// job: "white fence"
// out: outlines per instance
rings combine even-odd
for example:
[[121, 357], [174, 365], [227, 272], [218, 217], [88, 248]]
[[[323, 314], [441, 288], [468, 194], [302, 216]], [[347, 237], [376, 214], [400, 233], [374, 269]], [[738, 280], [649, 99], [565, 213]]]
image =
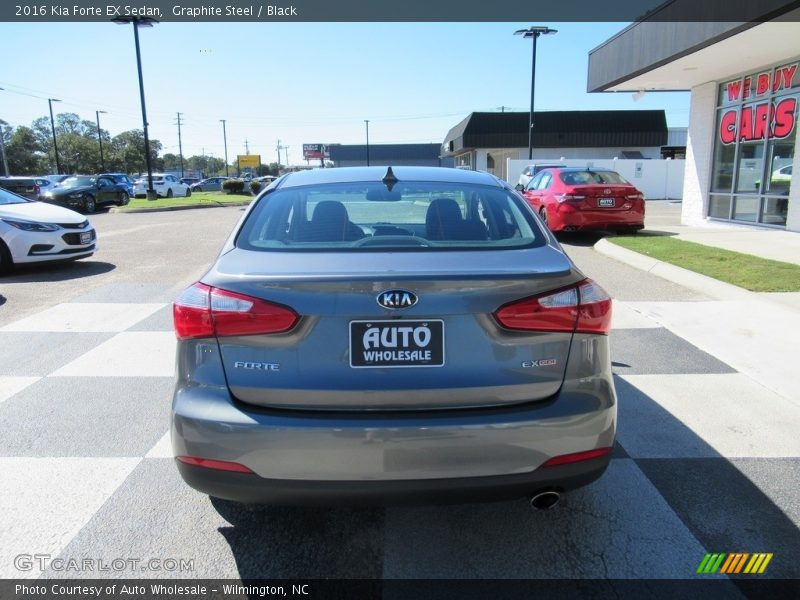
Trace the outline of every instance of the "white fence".
[[592, 167], [598, 169], [604, 168], [617, 171], [643, 193], [646, 199], [682, 199], [685, 160], [608, 159], [555, 159], [540, 159], [528, 160], [508, 159], [507, 164], [508, 182], [515, 186], [523, 169], [529, 164], [561, 164], [572, 167]]

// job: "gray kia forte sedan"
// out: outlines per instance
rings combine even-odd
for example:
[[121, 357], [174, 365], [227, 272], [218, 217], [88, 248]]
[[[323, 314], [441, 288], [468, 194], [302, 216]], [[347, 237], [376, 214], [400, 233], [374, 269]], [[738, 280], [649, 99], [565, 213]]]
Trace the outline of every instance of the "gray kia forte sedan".
[[529, 496], [538, 508], [555, 504], [560, 493], [592, 482], [606, 470], [615, 438], [616, 402], [609, 357], [611, 300], [601, 287], [580, 273], [522, 197], [506, 183], [485, 172], [400, 166], [324, 169], [289, 174], [273, 182], [246, 210], [209, 273], [182, 293], [174, 305], [178, 374], [172, 413], [172, 444], [179, 472], [190, 486], [214, 497], [243, 502], [272, 504], [469, 501]]

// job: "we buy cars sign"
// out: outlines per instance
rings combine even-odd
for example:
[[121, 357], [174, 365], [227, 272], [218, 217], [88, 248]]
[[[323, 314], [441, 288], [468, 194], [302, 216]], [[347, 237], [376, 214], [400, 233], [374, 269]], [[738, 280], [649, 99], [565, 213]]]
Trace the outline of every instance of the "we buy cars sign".
[[[719, 131], [720, 141], [724, 144], [772, 139], [781, 139], [789, 137], [794, 132], [798, 99], [795, 95], [746, 105], [741, 108], [741, 117], [737, 120], [739, 108], [731, 108], [724, 112], [720, 120]], [[727, 83], [724, 90], [725, 98], [728, 102], [735, 102], [778, 92], [782, 90], [792, 88], [795, 80], [800, 81], [798, 74], [798, 63], [781, 67], [771, 71], [752, 75]]]

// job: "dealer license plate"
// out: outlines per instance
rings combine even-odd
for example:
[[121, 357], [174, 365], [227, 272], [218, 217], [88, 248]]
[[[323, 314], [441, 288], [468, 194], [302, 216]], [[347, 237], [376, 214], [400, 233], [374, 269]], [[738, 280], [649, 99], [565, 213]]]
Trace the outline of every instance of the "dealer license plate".
[[599, 198], [598, 201], [598, 206], [601, 207], [614, 207], [615, 205], [615, 199], [613, 198]]
[[350, 366], [356, 368], [438, 367], [444, 366], [444, 323], [440, 320], [427, 320], [417, 321], [395, 320], [388, 321], [372, 320], [370, 321], [350, 321]]
[[80, 235], [80, 243], [83, 244], [87, 244], [91, 242], [92, 240], [92, 235], [91, 231], [87, 232], [81, 232]]

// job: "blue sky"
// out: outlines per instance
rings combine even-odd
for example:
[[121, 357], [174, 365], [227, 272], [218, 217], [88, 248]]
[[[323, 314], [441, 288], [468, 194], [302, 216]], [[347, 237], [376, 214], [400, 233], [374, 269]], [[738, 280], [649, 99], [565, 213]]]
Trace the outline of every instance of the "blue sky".
[[[289, 163], [302, 163], [302, 143], [365, 143], [365, 119], [369, 119], [370, 143], [442, 142], [447, 130], [472, 111], [529, 110], [531, 42], [511, 34], [534, 23], [161, 23], [152, 28], [139, 29], [150, 135], [163, 143], [165, 152], [177, 152], [176, 111], [182, 112], [183, 153], [223, 155], [222, 119], [226, 119], [229, 157], [245, 153], [245, 143], [267, 163], [276, 160], [277, 139], [289, 147]], [[0, 118], [14, 125], [30, 125], [31, 120], [48, 114], [47, 97], [61, 98], [54, 111], [78, 113], [82, 118], [94, 120], [96, 110], [106, 110], [100, 124], [113, 135], [128, 129], [142, 128], [132, 28], [108, 23], [1, 23], [0, 48], [5, 59], [0, 75]], [[635, 103], [630, 94], [586, 94], [588, 52], [623, 28], [625, 23], [536, 23], [559, 29], [557, 35], [540, 38], [537, 48], [536, 110], [665, 109], [669, 126], [687, 126], [689, 93], [651, 93]]]

